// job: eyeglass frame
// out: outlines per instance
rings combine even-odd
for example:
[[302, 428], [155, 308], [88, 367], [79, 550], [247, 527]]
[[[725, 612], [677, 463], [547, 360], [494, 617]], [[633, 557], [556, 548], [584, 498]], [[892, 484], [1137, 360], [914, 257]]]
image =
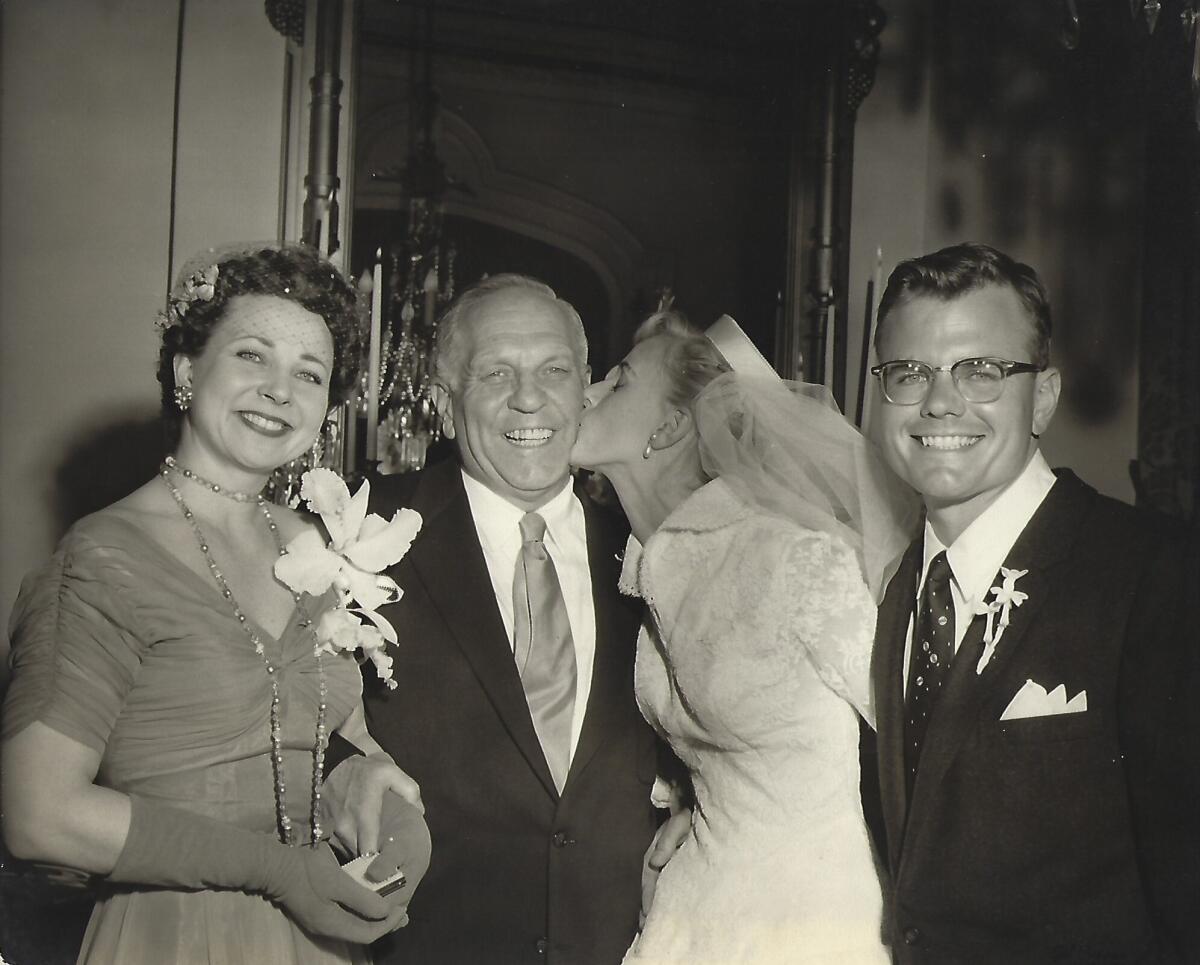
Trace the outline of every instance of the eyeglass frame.
[[[870, 373], [879, 379], [880, 389], [885, 399], [889, 404], [905, 406], [918, 405], [926, 400], [933, 389], [935, 377], [938, 372], [946, 372], [950, 373], [955, 389], [967, 401], [954, 374], [954, 369], [963, 364], [985, 362], [994, 364], [1001, 370], [1002, 376], [1000, 389], [995, 398], [985, 402], [977, 402], [972, 404], [988, 404], [997, 400], [1002, 396], [1008, 379], [1011, 375], [1039, 373], [1047, 370], [1048, 366], [1029, 362], [1014, 361], [997, 357], [983, 356], [981, 357], [966, 357], [946, 366], [934, 366], [920, 360], [910, 359], [897, 359], [875, 365], [870, 369]], [[924, 368], [930, 372], [928, 386], [921, 397], [911, 402], [897, 402], [888, 395], [884, 378], [884, 370], [890, 367], [904, 364]]]

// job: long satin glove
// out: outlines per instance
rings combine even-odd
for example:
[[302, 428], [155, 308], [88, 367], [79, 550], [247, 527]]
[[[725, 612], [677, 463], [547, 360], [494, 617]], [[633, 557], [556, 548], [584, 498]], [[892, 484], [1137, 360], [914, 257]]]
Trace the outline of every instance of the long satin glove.
[[421, 812], [398, 794], [387, 790], [383, 798], [380, 820], [380, 853], [366, 870], [366, 877], [372, 881], [381, 881], [389, 877], [397, 870], [403, 871], [406, 879], [405, 886], [393, 895], [393, 904], [406, 907], [429, 866], [431, 854], [431, 841], [427, 825]]
[[350, 879], [340, 868], [328, 846], [291, 848], [270, 837], [133, 796], [128, 837], [108, 880], [115, 882], [192, 889], [230, 889], [261, 894], [280, 904], [297, 923], [312, 934], [366, 945], [399, 926], [404, 912]]

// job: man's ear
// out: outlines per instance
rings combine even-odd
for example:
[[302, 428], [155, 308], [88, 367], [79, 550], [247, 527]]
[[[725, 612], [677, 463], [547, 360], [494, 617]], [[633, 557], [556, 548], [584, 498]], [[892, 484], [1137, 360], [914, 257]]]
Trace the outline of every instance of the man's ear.
[[655, 450], [661, 450], [669, 448], [689, 436], [695, 430], [691, 412], [683, 407], [672, 410], [668, 417], [654, 432], [649, 441], [650, 447]]
[[442, 435], [452, 441], [455, 437], [453, 418], [453, 397], [449, 387], [440, 377], [434, 377], [431, 381], [431, 397], [441, 421]]
[[173, 363], [173, 369], [175, 386], [190, 386], [192, 381], [192, 358], [182, 353], [178, 353], [174, 356]]
[[1032, 432], [1035, 436], [1041, 436], [1049, 425], [1056, 410], [1061, 389], [1061, 377], [1058, 368], [1050, 367], [1036, 376], [1035, 396], [1034, 400]]

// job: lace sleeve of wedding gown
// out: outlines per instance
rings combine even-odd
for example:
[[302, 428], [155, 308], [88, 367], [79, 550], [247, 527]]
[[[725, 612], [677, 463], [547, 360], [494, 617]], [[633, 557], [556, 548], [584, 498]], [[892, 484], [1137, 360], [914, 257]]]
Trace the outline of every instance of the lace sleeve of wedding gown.
[[786, 601], [786, 631], [801, 646], [826, 685], [853, 705], [873, 728], [874, 724], [870, 682], [870, 660], [877, 612], [852, 549], [836, 537], [823, 533], [808, 531], [789, 536], [776, 571], [776, 598]]

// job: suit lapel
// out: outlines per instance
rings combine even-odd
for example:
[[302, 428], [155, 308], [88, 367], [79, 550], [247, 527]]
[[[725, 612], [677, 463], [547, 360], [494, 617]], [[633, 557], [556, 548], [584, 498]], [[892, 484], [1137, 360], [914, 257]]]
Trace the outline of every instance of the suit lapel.
[[[975, 616], [957, 653], [940, 696], [923, 745], [912, 809], [915, 816], [922, 813], [921, 803], [937, 790], [967, 734], [973, 732], [972, 722], [982, 714], [994, 714], [997, 718], [1004, 708], [997, 705], [1011, 697], [1008, 668], [1014, 666], [1022, 649], [1032, 645], [1029, 631], [1042, 607], [1055, 595], [1055, 569], [1068, 557], [1081, 521], [1091, 502], [1088, 490], [1072, 475], [1062, 474], [1016, 542], [1002, 566], [1029, 571], [1018, 583], [1018, 588], [1029, 596], [1021, 606], [1011, 608], [1010, 622], [987, 665], [978, 673], [986, 621], [983, 616]], [[990, 585], [998, 585], [998, 573]]]
[[878, 743], [881, 794], [887, 830], [891, 865], [896, 867], [906, 818], [906, 800], [903, 745], [905, 722], [903, 685], [905, 640], [909, 620], [915, 608], [915, 590], [921, 566], [922, 542], [918, 540], [907, 549], [896, 574], [890, 582], [879, 610], [872, 660], [872, 674]]
[[537, 737], [497, 603], [494, 590], [457, 465], [448, 460], [446, 472], [439, 466], [423, 477], [414, 496], [413, 504], [425, 518], [423, 529], [407, 557], [451, 635], [462, 652], [510, 736], [550, 795], [558, 796]]
[[567, 788], [576, 774], [582, 771], [615, 728], [621, 711], [628, 703], [632, 687], [632, 663], [639, 608], [635, 603], [621, 597], [617, 588], [620, 572], [621, 535], [617, 527], [608, 524], [587, 497], [580, 495], [584, 507], [590, 575], [595, 616], [595, 653], [590, 694], [582, 728], [568, 776]]
[[[1055, 597], [1059, 583], [1056, 570], [1068, 561], [1084, 518], [1090, 510], [1096, 492], [1083, 485], [1072, 473], [1060, 471], [1058, 480], [1039, 509], [1014, 545], [1003, 564], [1005, 568], [1029, 571], [1018, 581], [1018, 588], [1029, 596], [1021, 606], [1012, 608], [1010, 622], [986, 667], [977, 677], [979, 687], [974, 699], [985, 702], [980, 709], [990, 714], [995, 700], [1006, 700], [1012, 697], [1007, 689], [1014, 665], [1020, 666], [1019, 655], [1032, 644], [1030, 631], [1043, 607]], [[979, 625], [969, 663], [973, 674], [982, 653], [983, 618], [977, 618]], [[1000, 576], [997, 572], [991, 586], [999, 584]], [[1004, 707], [997, 707], [997, 718]]]

